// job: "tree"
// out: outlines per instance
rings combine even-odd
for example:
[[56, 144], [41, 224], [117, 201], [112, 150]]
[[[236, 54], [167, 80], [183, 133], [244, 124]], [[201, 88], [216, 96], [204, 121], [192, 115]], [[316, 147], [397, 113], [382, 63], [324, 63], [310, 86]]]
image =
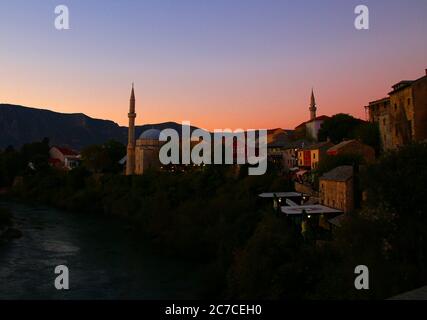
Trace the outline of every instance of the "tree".
[[380, 153], [381, 149], [381, 144], [380, 133], [379, 129], [378, 124], [367, 122], [362, 122], [355, 130], [355, 137], [365, 144], [370, 146], [373, 147], [377, 155]]
[[89, 170], [96, 173], [100, 173], [111, 164], [111, 162], [106, 151], [102, 145], [94, 145], [86, 147], [81, 153], [82, 157], [83, 165]]
[[310, 263], [306, 264], [302, 261], [306, 259], [304, 247], [299, 232], [282, 217], [276, 216], [273, 212], [265, 211], [262, 219], [258, 224], [256, 229], [252, 236], [248, 239], [246, 246], [242, 249], [236, 252], [233, 263], [228, 276], [228, 295], [230, 298], [245, 299], [255, 299], [302, 298], [305, 292], [310, 285], [310, 279], [304, 275], [308, 269], [312, 269]]
[[412, 218], [423, 219], [427, 219], [427, 184], [427, 143], [420, 143], [406, 146], [402, 148], [389, 153], [384, 156], [375, 164], [370, 167], [364, 176], [364, 182], [370, 202], [370, 205], [375, 207], [382, 206], [393, 210], [403, 219]]
[[15, 177], [26, 173], [26, 171], [31, 170], [28, 167], [29, 163], [32, 163], [32, 167], [38, 171], [43, 171], [49, 170], [48, 162], [49, 152], [49, 140], [45, 138], [40, 142], [36, 142], [23, 145], [20, 151], [16, 151], [12, 146], [7, 147], [5, 151], [0, 154], [0, 186], [10, 186], [13, 182]]
[[119, 160], [122, 158], [125, 153], [125, 149], [124, 145], [120, 143], [113, 140], [111, 140], [102, 145], [94, 145], [87, 147], [82, 151], [82, 155], [83, 165], [89, 170], [93, 172], [99, 173], [104, 172], [119, 172], [120, 170]]
[[[402, 282], [414, 287], [424, 285], [427, 279], [424, 271], [427, 267], [427, 219], [427, 161], [427, 143], [420, 143], [406, 146], [400, 149], [387, 154], [376, 164], [368, 168], [366, 174], [362, 176], [367, 196], [367, 205], [374, 214], [373, 218], [382, 221], [389, 226], [385, 240], [389, 249], [390, 259], [399, 266], [398, 273]], [[401, 288], [402, 291], [410, 288]]]
[[364, 121], [347, 114], [336, 114], [330, 118], [325, 120], [321, 126], [318, 135], [320, 141], [325, 141], [329, 138], [332, 142], [336, 144], [341, 142], [345, 139], [353, 139], [356, 137], [355, 132], [360, 125], [364, 123]]
[[119, 172], [121, 169], [121, 165], [120, 167], [119, 162], [123, 157], [126, 153], [126, 146], [121, 143], [117, 141], [113, 140], [108, 140], [104, 145], [104, 147], [108, 156], [108, 157], [111, 161], [110, 165], [107, 169], [108, 172]]
[[46, 159], [46, 163], [49, 156], [49, 141], [46, 137], [40, 142], [36, 142], [22, 145], [21, 152], [24, 157], [27, 161], [33, 161], [34, 158], [44, 157]]
[[0, 186], [10, 186], [13, 182], [14, 178], [24, 170], [26, 165], [25, 159], [22, 157], [21, 153], [13, 150], [9, 150], [0, 154]]

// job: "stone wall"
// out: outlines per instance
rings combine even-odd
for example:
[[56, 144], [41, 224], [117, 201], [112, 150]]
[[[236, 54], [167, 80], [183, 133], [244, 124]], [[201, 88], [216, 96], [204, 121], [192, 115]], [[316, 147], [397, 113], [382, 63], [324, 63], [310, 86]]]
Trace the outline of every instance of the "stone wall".
[[415, 124], [415, 137], [414, 137], [416, 141], [421, 141], [427, 139], [427, 76], [420, 79], [413, 83], [413, 96], [415, 109], [414, 111], [415, 121], [414, 126]]
[[354, 199], [353, 178], [346, 181], [336, 181], [326, 180], [320, 179], [320, 203], [326, 206], [341, 210], [345, 213], [353, 212], [354, 206]]

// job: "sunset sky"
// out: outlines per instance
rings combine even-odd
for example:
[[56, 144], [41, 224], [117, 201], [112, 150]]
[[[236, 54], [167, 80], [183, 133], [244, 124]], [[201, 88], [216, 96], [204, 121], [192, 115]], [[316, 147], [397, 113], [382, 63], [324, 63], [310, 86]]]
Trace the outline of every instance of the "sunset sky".
[[[318, 106], [318, 115], [342, 112], [364, 118], [363, 106], [372, 100], [385, 96], [393, 84], [404, 79], [414, 79], [423, 75], [427, 66], [427, 0], [396, 1], [392, 0], [317, 0], [307, 1], [263, 0], [66, 0], [0, 0], [0, 103], [11, 103], [69, 113], [81, 112], [95, 118], [110, 119], [126, 126], [131, 83], [135, 82], [137, 105], [137, 124], [171, 121], [189, 121], [193, 124], [207, 129], [222, 128], [292, 128], [308, 118], [310, 91], [314, 87]], [[54, 7], [63, 3], [69, 6], [71, 30], [59, 31], [54, 28]], [[363, 3], [370, 8], [370, 31], [359, 31], [354, 28], [354, 7]]]

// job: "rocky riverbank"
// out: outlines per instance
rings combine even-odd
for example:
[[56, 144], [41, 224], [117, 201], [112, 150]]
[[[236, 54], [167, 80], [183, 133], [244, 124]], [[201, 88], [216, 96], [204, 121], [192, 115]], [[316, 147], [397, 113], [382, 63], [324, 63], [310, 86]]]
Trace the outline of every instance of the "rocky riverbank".
[[2, 208], [0, 208], [0, 242], [5, 242], [22, 237], [22, 231], [14, 227], [14, 224], [12, 218], [12, 214], [9, 210]]

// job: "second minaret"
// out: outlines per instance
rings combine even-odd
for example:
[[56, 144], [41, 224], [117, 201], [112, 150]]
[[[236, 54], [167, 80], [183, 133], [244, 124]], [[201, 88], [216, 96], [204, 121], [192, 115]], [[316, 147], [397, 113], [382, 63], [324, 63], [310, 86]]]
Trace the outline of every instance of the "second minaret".
[[136, 116], [135, 109], [135, 101], [134, 86], [132, 83], [132, 88], [130, 100], [130, 106], [128, 116], [129, 120], [128, 137], [127, 155], [126, 170], [126, 175], [133, 175], [135, 172], [135, 120]]

